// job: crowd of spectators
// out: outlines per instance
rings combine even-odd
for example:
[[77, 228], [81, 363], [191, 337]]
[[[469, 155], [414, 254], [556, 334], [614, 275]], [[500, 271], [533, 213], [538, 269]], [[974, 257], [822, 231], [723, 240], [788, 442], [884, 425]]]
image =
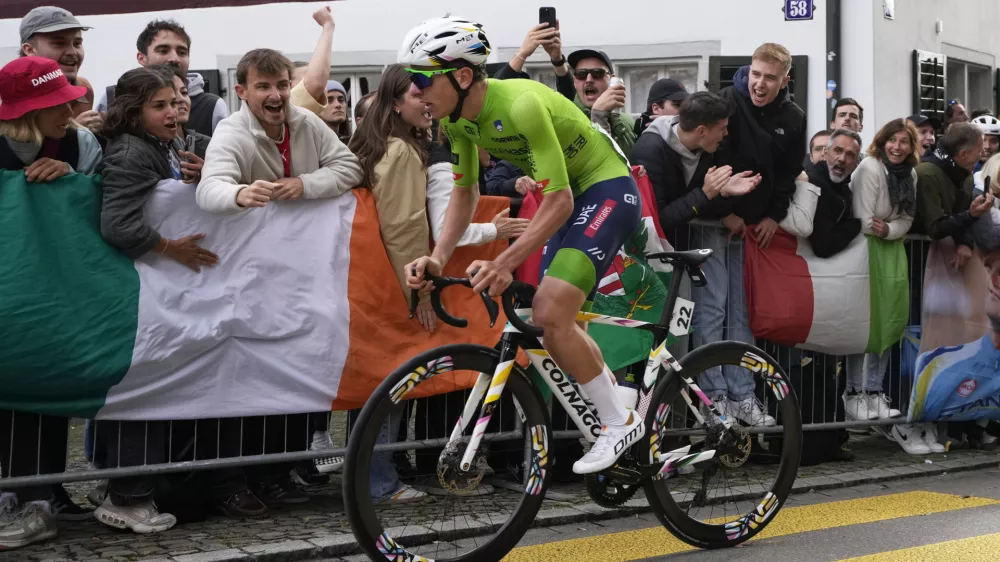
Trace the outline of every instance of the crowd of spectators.
[[[387, 67], [376, 90], [349, 106], [348, 87], [329, 78], [334, 20], [328, 8], [313, 14], [321, 30], [312, 60], [296, 62], [271, 49], [253, 49], [239, 61], [234, 88], [242, 104], [232, 116], [225, 101], [206, 91], [204, 78], [188, 70], [192, 41], [182, 26], [172, 21], [151, 21], [136, 40], [138, 66], [98, 93], [81, 75], [88, 27], [64, 9], [40, 6], [24, 17], [20, 29], [23, 56], [0, 69], [0, 170], [23, 170], [29, 181], [43, 183], [74, 173], [103, 175], [102, 236], [132, 260], [157, 253], [196, 271], [219, 262], [200, 232], [168, 240], [146, 222], [142, 210], [160, 181], [171, 179], [192, 183], [198, 205], [210, 214], [236, 214], [286, 201], [340, 197], [358, 185], [372, 189], [383, 243], [407, 298], [402, 266], [425, 254], [440, 232], [451, 191], [450, 152], [400, 65]], [[943, 124], [920, 114], [883, 123], [870, 146], [863, 147], [864, 108], [852, 98], [837, 100], [828, 128], [808, 138], [805, 117], [788, 88], [793, 57], [784, 46], [765, 42], [733, 77], [733, 85], [718, 92], [689, 92], [674, 78], [658, 79], [647, 92], [628, 92], [614, 77], [614, 61], [598, 48], [563, 54], [559, 27], [531, 27], [520, 49], [496, 75], [497, 79], [525, 79], [524, 62], [541, 46], [550, 58], [559, 92], [573, 101], [651, 181], [659, 220], [675, 247], [715, 250], [703, 267], [708, 286], [689, 289], [698, 306], [694, 318], [693, 347], [724, 339], [752, 342], [743, 276], [744, 237], [766, 250], [790, 213], [797, 188], [806, 183], [819, 194], [809, 242], [820, 259], [835, 256], [860, 234], [901, 242], [908, 233], [955, 240], [954, 268], [964, 268], [976, 246], [972, 227], [993, 205], [1000, 178], [983, 177], [982, 168], [996, 169], [1000, 122], [986, 111], [969, 115], [957, 99], [949, 103]], [[0, 548], [16, 548], [57, 536], [57, 522], [93, 517], [110, 526], [142, 533], [161, 532], [212, 509], [227, 517], [259, 517], [272, 505], [309, 502], [302, 486], [338, 469], [343, 460], [331, 456], [312, 463], [284, 463], [209, 471], [198, 476], [205, 491], [196, 501], [200, 510], [156, 499], [156, 480], [150, 476], [116, 477], [93, 490], [94, 511], [75, 504], [61, 485], [25, 487], [0, 491]], [[277, 452], [333, 450], [329, 412], [232, 420], [208, 419], [186, 431], [212, 451], [178, 452], [165, 444], [168, 422], [88, 422], [87, 459], [98, 468]], [[6, 410], [0, 413], [0, 463], [5, 477], [66, 471], [67, 418]], [[843, 364], [848, 387], [841, 400], [849, 420], [899, 418], [908, 405], [892, 401], [883, 388], [890, 358], [887, 352], [848, 356]], [[754, 381], [746, 370], [728, 366], [699, 374], [698, 383], [722, 413], [750, 425], [774, 426], [776, 421], [756, 397]], [[516, 166], [482, 152], [481, 193], [519, 198], [534, 188], [534, 181]], [[402, 482], [398, 457], [386, 453], [373, 471], [371, 494], [380, 503], [417, 501], [426, 493]], [[459, 243], [470, 246], [520, 236], [529, 221], [500, 213], [490, 223], [472, 224]], [[900, 422], [891, 433], [908, 453], [944, 450], [934, 425]], [[419, 327], [434, 332], [437, 321], [427, 300], [416, 303]], [[646, 96], [646, 110], [636, 117], [624, 111], [628, 95]], [[405, 428], [397, 420], [383, 428], [383, 441], [405, 437]]]

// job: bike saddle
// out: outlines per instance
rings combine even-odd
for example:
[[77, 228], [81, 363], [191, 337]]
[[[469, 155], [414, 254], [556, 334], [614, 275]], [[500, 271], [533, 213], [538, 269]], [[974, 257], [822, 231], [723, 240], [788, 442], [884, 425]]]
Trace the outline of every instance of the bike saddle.
[[713, 252], [711, 249], [697, 249], [699, 250], [679, 251], [656, 253], [647, 255], [647, 259], [658, 259], [673, 263], [679, 263], [685, 266], [697, 266], [702, 264], [710, 258]]

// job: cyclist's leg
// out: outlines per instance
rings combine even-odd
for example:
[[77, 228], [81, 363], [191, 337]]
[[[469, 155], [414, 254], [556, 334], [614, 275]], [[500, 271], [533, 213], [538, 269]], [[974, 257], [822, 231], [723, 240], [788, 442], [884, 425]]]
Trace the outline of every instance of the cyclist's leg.
[[[560, 247], [553, 257], [534, 301], [534, 319], [545, 331], [545, 347], [562, 369], [574, 376], [594, 403], [605, 426], [604, 432], [590, 452], [573, 467], [579, 473], [600, 471], [612, 465], [628, 446], [618, 443], [623, 440], [629, 443], [641, 433], [642, 420], [632, 419], [620, 402], [614, 389], [614, 378], [604, 363], [599, 349], [575, 318], [576, 312], [581, 309], [588, 310], [595, 291], [598, 272], [603, 274], [609, 267], [623, 242], [636, 231], [640, 224], [641, 212], [638, 191], [631, 177], [625, 176], [593, 185], [578, 198]], [[580, 353], [585, 345], [592, 353]]]

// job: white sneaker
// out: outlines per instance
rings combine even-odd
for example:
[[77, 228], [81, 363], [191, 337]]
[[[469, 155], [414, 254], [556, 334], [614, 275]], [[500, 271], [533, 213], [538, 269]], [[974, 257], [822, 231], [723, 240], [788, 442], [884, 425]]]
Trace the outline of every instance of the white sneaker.
[[[318, 473], [323, 474], [338, 472], [343, 469], [345, 460], [343, 456], [334, 456], [332, 457], [316, 459], [314, 462]], [[316, 451], [333, 450], [335, 447], [328, 431], [316, 431], [313, 435], [310, 451]]]
[[152, 502], [148, 502], [131, 506], [117, 506], [113, 504], [110, 498], [106, 498], [103, 504], [95, 510], [94, 517], [103, 523], [111, 527], [121, 529], [128, 529], [141, 534], [155, 533], [165, 531], [173, 527], [176, 523], [176, 518], [170, 514], [160, 514]]
[[754, 397], [750, 397], [745, 399], [737, 401], [728, 399], [724, 402], [715, 404], [726, 417], [734, 417], [748, 425], [755, 426], [776, 426], [776, 419], [765, 413], [761, 403]]
[[606, 425], [602, 428], [601, 434], [588, 452], [573, 465], [573, 472], [577, 474], [586, 474], [599, 472], [613, 466], [624, 452], [644, 435], [644, 422], [637, 414], [633, 413], [630, 416], [630, 423], [618, 426]]
[[923, 434], [923, 439], [931, 453], [945, 453], [946, 449], [944, 445], [939, 442], [939, 437], [936, 424], [932, 423], [927, 424], [922, 424]]
[[891, 433], [892, 436], [908, 454], [919, 455], [929, 454], [931, 450], [924, 440], [925, 431], [917, 424], [898, 424], [893, 426]]
[[868, 419], [887, 419], [901, 416], [901, 411], [890, 407], [891, 399], [883, 393], [879, 393], [871, 394], [867, 395], [868, 403], [868, 408], [870, 413], [875, 415]]
[[857, 420], [864, 420], [877, 419], [877, 411], [872, 411], [869, 396], [863, 393], [853, 394], [844, 394], [843, 399], [845, 410], [845, 415], [848, 419]]
[[6, 523], [0, 528], [0, 551], [24, 547], [39, 542], [55, 538], [58, 534], [57, 521], [43, 502], [29, 502], [8, 515]]

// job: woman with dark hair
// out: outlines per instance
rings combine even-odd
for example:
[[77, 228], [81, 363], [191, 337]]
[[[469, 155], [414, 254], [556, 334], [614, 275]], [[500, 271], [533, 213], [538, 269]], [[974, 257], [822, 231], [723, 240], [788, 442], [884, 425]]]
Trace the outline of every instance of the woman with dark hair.
[[167, 64], [152, 68], [161, 69], [172, 74], [175, 94], [177, 102], [176, 108], [177, 112], [177, 136], [184, 144], [184, 150], [178, 150], [178, 155], [189, 163], [191, 172], [200, 176], [200, 171], [204, 163], [203, 157], [212, 138], [187, 127], [191, 114], [191, 99], [188, 89], [188, 79], [185, 73], [178, 68]]
[[[410, 294], [405, 281], [404, 266], [429, 251], [430, 233], [426, 210], [429, 144], [425, 132], [432, 124], [430, 117], [426, 115], [424, 103], [411, 91], [412, 83], [402, 66], [392, 64], [384, 72], [376, 94], [357, 133], [351, 141], [349, 147], [359, 159], [363, 174], [362, 185], [371, 187], [376, 202], [382, 239], [402, 292], [409, 301]], [[428, 298], [423, 298], [418, 306], [418, 318], [426, 330], [433, 330], [434, 314]]]
[[[161, 68], [137, 68], [124, 74], [116, 84], [114, 100], [109, 108], [103, 133], [108, 140], [107, 153], [98, 170], [103, 176], [103, 202], [101, 216], [101, 232], [106, 241], [134, 259], [139, 259], [152, 250], [167, 256], [196, 271], [216, 263], [218, 257], [196, 245], [203, 235], [199, 234], [176, 240], [165, 239], [146, 223], [143, 212], [145, 204], [160, 181], [167, 179], [182, 179], [196, 183], [199, 166], [185, 161], [179, 151], [184, 145], [178, 138], [177, 102], [172, 71]], [[97, 421], [94, 465], [111, 468], [160, 463], [168, 461], [165, 422], [136, 422]], [[161, 514], [153, 503], [154, 479], [147, 477], [112, 478], [108, 485], [107, 494], [94, 516], [104, 524], [141, 533], [161, 532], [177, 524], [172, 514]]]
[[[426, 134], [432, 123], [425, 111], [425, 106], [411, 90], [412, 82], [401, 65], [391, 65], [385, 71], [357, 132], [348, 146], [359, 160], [363, 174], [362, 185], [371, 188], [376, 203], [382, 241], [405, 298], [409, 301], [410, 293], [405, 283], [404, 265], [429, 252], [430, 232], [426, 209], [429, 144]], [[386, 453], [373, 460], [370, 488], [373, 499], [377, 502], [401, 503], [419, 500], [427, 494], [402, 483], [394, 467], [391, 454]], [[433, 331], [435, 315], [426, 296], [418, 305], [418, 319], [427, 331]], [[400, 418], [395, 416], [384, 425], [379, 442], [390, 442], [398, 432]]]
[[[915, 168], [917, 164], [918, 133], [915, 127], [905, 119], [895, 119], [885, 124], [876, 135], [867, 152], [868, 158], [863, 159], [852, 176], [851, 185], [854, 215], [861, 221], [861, 233], [900, 243], [911, 227], [916, 209], [917, 175]], [[890, 407], [891, 400], [883, 391], [883, 381], [891, 355], [887, 352], [850, 355], [847, 360], [847, 392], [844, 397], [846, 415], [853, 419], [885, 419], [899, 416], [901, 411]], [[927, 444], [936, 448], [936, 436], [928, 432], [924, 436]]]
[[173, 76], [161, 69], [140, 68], [124, 73], [115, 87], [115, 100], [109, 108], [103, 135], [109, 139], [106, 156], [100, 167], [104, 190], [101, 224], [102, 234], [106, 241], [135, 260], [151, 250], [169, 257], [196, 271], [217, 263], [217, 256], [196, 244], [205, 234], [194, 234], [174, 241], [164, 238], [146, 223], [143, 216], [143, 207], [158, 183], [165, 179], [182, 179], [197, 184], [201, 166], [184, 160], [179, 152], [183, 145], [177, 138], [179, 128]]

